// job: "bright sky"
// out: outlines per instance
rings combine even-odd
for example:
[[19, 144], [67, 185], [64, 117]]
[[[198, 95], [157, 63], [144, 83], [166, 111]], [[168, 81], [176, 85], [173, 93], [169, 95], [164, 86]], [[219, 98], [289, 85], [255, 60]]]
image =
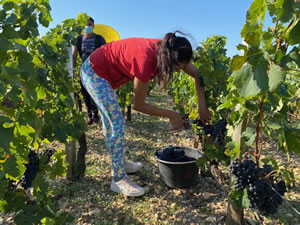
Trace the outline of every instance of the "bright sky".
[[[119, 34], [121, 38], [136, 37], [163, 38], [165, 33], [174, 31], [178, 29], [191, 35], [195, 39], [191, 41], [194, 48], [199, 45], [200, 42], [213, 35], [223, 35], [227, 37], [227, 55], [232, 56], [240, 52], [235, 48], [241, 41], [240, 32], [245, 22], [246, 12], [252, 1], [252, 0], [172, 0], [109, 0], [105, 1], [95, 0], [50, 0], [52, 21], [49, 27], [52, 28], [59, 24], [66, 18], [77, 18], [78, 13], [82, 12], [86, 13], [94, 19], [96, 24], [105, 24], [115, 29]], [[42, 28], [40, 31], [42, 35], [50, 28]]]

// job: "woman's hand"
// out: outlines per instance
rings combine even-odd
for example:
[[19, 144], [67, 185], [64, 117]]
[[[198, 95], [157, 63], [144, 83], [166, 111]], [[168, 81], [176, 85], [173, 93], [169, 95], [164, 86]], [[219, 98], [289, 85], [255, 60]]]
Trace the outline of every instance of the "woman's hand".
[[202, 123], [204, 124], [209, 122], [211, 118], [211, 114], [209, 110], [205, 107], [199, 107], [198, 110], [199, 116]]
[[170, 122], [172, 125], [172, 130], [177, 130], [183, 127], [184, 126], [184, 122], [182, 118], [182, 116], [180, 116], [180, 114], [174, 111], [171, 111], [171, 112], [168, 117], [170, 121]]

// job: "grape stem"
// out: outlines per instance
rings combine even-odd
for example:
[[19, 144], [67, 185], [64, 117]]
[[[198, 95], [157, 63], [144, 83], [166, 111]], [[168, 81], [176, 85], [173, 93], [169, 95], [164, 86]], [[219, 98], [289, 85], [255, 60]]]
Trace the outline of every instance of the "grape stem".
[[266, 179], [272, 175], [279, 170], [274, 170], [272, 171], [264, 177], [266, 178]]
[[250, 152], [247, 152], [243, 154], [243, 160], [245, 160], [248, 155], [252, 155], [251, 154]]

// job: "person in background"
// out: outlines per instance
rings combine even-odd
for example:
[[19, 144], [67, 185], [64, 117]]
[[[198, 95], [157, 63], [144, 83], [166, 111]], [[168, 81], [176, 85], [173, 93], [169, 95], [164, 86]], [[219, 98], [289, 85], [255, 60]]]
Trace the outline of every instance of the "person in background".
[[112, 181], [110, 187], [111, 190], [129, 196], [140, 196], [145, 193], [145, 189], [131, 181], [127, 175], [129, 173], [137, 172], [142, 166], [140, 162], [132, 162], [124, 158], [124, 128], [125, 124], [123, 116], [118, 103], [115, 89], [118, 88], [131, 80], [134, 82], [133, 93], [133, 109], [149, 115], [169, 118], [173, 130], [182, 128], [184, 124], [182, 117], [178, 112], [167, 109], [163, 109], [145, 102], [149, 80], [157, 76], [159, 82], [164, 84], [164, 88], [172, 80], [173, 72], [178, 72], [182, 70], [194, 78], [198, 99], [198, 110], [200, 119], [204, 124], [210, 120], [210, 113], [206, 106], [204, 90], [201, 84], [201, 79], [199, 71], [191, 62], [193, 51], [190, 43], [185, 37], [177, 36], [176, 33], [166, 33], [163, 39], [137, 38], [129, 38], [109, 43], [94, 51], [90, 56], [83, 64], [81, 70], [81, 79], [84, 86], [94, 100], [99, 109], [103, 125], [103, 132], [106, 145], [111, 155], [112, 165]]
[[[75, 47], [74, 48], [72, 56], [73, 62], [73, 71], [74, 71], [73, 75], [75, 78], [76, 74], [76, 69], [77, 59], [78, 51], [81, 59], [81, 63], [85, 63], [83, 62], [89, 57], [92, 52], [106, 43], [105, 39], [100, 35], [96, 34], [93, 32], [94, 26], [94, 22], [93, 18], [90, 17], [88, 20], [84, 30], [84, 34], [81, 35], [77, 37], [77, 42]], [[81, 80], [80, 82], [81, 90], [87, 110], [88, 114], [88, 119], [87, 124], [91, 125], [94, 121], [95, 123], [99, 122], [98, 110], [96, 105], [91, 97], [82, 84]]]

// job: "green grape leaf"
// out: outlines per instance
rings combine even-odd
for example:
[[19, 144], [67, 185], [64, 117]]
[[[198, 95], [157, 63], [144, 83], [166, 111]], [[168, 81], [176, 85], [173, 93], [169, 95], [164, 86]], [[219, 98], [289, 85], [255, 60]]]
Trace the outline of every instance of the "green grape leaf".
[[243, 207], [242, 203], [243, 195], [244, 194], [243, 191], [238, 191], [232, 190], [229, 194], [229, 198], [238, 206], [241, 208]]
[[[3, 207], [6, 209], [4, 209], [7, 213], [15, 211], [16, 212], [20, 210], [25, 204], [26, 199], [27, 199], [24, 191], [22, 190], [16, 190], [16, 192], [6, 192], [4, 199], [8, 204], [7, 204]], [[1, 209], [1, 205], [0, 207]]]
[[243, 192], [242, 203], [243, 208], [249, 208], [250, 206], [250, 201], [248, 197], [247, 189], [245, 188]]
[[20, 135], [30, 139], [32, 133], [33, 134], [35, 133], [35, 129], [33, 129], [33, 128], [29, 126], [19, 125], [17, 131], [18, 129], [18, 132]]
[[46, 97], [46, 92], [44, 87], [42, 86], [38, 87], [37, 86], [36, 92], [37, 90], [37, 98], [38, 100], [42, 99]]
[[247, 17], [247, 22], [252, 23], [250, 24], [255, 24], [260, 20], [264, 21], [266, 10], [266, 5], [265, 0], [254, 0], [251, 4], [248, 10], [247, 9], [246, 19]]
[[[50, 22], [52, 21], [51, 15], [50, 15], [49, 11], [45, 9], [41, 9], [41, 12], [38, 17], [39, 23], [45, 27], [48, 27]], [[49, 4], [48, 6], [50, 7]]]
[[258, 108], [256, 104], [251, 100], [249, 101], [245, 101], [245, 107], [249, 110], [255, 113], [257, 112]]
[[73, 108], [74, 104], [74, 102], [70, 95], [66, 96], [61, 94], [59, 97], [63, 103], [64, 103], [66, 107], [71, 108]]
[[231, 157], [232, 158], [238, 157], [240, 151], [237, 142], [229, 142], [226, 144], [226, 148], [225, 153], [226, 155]]
[[299, 36], [300, 38], [300, 21], [299, 19], [297, 23], [289, 33], [288, 31], [287, 38], [288, 39], [287, 42], [291, 45], [295, 45], [300, 43]]
[[17, 16], [13, 13], [7, 18], [6, 19], [3, 23], [4, 24], [14, 24], [16, 22], [17, 18]]
[[253, 66], [249, 64], [245, 64], [239, 71], [233, 72], [232, 76], [234, 77], [233, 83], [237, 88], [239, 92], [242, 97], [246, 97], [255, 96], [265, 91], [268, 87], [268, 78], [266, 72], [266, 71], [262, 65]]
[[24, 103], [27, 104], [31, 104], [33, 107], [36, 103], [37, 99], [37, 93], [35, 89], [27, 89], [24, 94]]
[[272, 158], [265, 158], [260, 160], [265, 164], [268, 164], [272, 166], [273, 170], [277, 170], [278, 168], [278, 164], [276, 160]]
[[286, 131], [285, 132], [286, 142], [288, 150], [293, 152], [300, 153], [300, 147], [299, 149], [300, 143], [300, 130], [298, 129], [290, 129]]
[[40, 192], [45, 193], [48, 191], [48, 184], [45, 180], [44, 178], [44, 174], [40, 172], [38, 172], [38, 173], [34, 180], [32, 184], [32, 187], [34, 187], [34, 189], [38, 189]]
[[21, 161], [17, 159], [14, 155], [10, 155], [9, 158], [8, 157], [3, 165], [3, 168], [6, 173], [7, 176], [12, 178], [16, 178], [21, 176], [24, 172], [25, 171], [25, 167]]
[[22, 99], [20, 98], [22, 94], [22, 93], [21, 89], [17, 86], [13, 86], [13, 88], [9, 91], [7, 95], [9, 99], [13, 101], [14, 105], [18, 105]]
[[238, 46], [237, 44], [237, 49], [240, 50], [247, 51], [248, 50], [248, 46], [247, 45], [239, 44]]
[[197, 159], [196, 162], [197, 166], [202, 170], [200, 171], [206, 172], [208, 170], [207, 163], [208, 162], [206, 158], [205, 157], [201, 157]]
[[7, 15], [7, 12], [3, 10], [0, 10], [0, 21], [4, 21]]
[[269, 46], [272, 42], [273, 38], [274, 40], [274, 35], [272, 31], [272, 30], [269, 29], [268, 31], [263, 31], [262, 36], [262, 41], [263, 41], [265, 46]]
[[56, 224], [66, 224], [64, 223], [68, 224], [73, 222], [75, 218], [70, 214], [69, 214], [65, 212], [63, 213], [61, 213], [56, 220]]
[[54, 129], [53, 128], [54, 134], [56, 139], [63, 143], [65, 143], [67, 140], [68, 127], [64, 124], [60, 122], [55, 122], [57, 123], [53, 123]]
[[280, 130], [278, 129], [282, 128], [282, 126], [279, 122], [273, 121], [269, 121], [268, 123], [268, 127], [274, 130]]
[[247, 59], [247, 57], [245, 56], [241, 56], [235, 55], [237, 56], [233, 56], [231, 67], [232, 71], [238, 71], [245, 63]]
[[13, 82], [13, 79], [16, 73], [15, 72], [16, 70], [10, 67], [2, 66], [2, 67], [0, 66], [1, 71], [0, 74], [1, 81]]
[[300, 120], [299, 120], [294, 123], [296, 124], [293, 124], [293, 128], [300, 130]]
[[[8, 189], [7, 190], [8, 186], [8, 181], [5, 176], [5, 172], [2, 170], [0, 170], [0, 199], [2, 199], [3, 200], [6, 194], [6, 192]], [[1, 200], [0, 203], [0, 213], [1, 211], [1, 207], [2, 209], [1, 204]], [[2, 161], [0, 165], [2, 166]]]
[[295, 47], [287, 54], [289, 55], [284, 56], [281, 63], [282, 66], [293, 67], [294, 63], [297, 64], [298, 67], [300, 67], [300, 49], [299, 47]]
[[252, 146], [255, 140], [256, 134], [253, 129], [254, 128], [247, 127], [245, 131], [242, 133], [242, 137], [245, 141], [245, 144], [248, 146]]
[[19, 38], [19, 36], [17, 32], [16, 32], [14, 28], [9, 25], [7, 26], [3, 26], [3, 32], [4, 36], [8, 39], [12, 39]]
[[281, 20], [283, 22], [287, 22], [292, 18], [293, 12], [293, 0], [278, 0], [280, 1], [267, 0], [269, 1], [268, 6], [269, 13], [271, 17]]
[[241, 32], [241, 35], [243, 39], [244, 37], [244, 41], [248, 44], [252, 46], [259, 46], [260, 44], [262, 32], [262, 25], [256, 24], [252, 24], [246, 23], [243, 28]]
[[254, 74], [253, 79], [256, 81], [257, 85], [260, 89], [262, 93], [265, 93], [268, 89], [268, 80], [269, 80], [267, 72], [267, 68], [260, 60], [259, 64], [253, 67], [253, 72]]
[[32, 62], [33, 58], [32, 55], [27, 52], [23, 51], [19, 51], [18, 54], [18, 63], [20, 64], [20, 68], [24, 71], [28, 72], [32, 72], [34, 69], [34, 64]]
[[54, 163], [51, 169], [50, 174], [50, 179], [54, 180], [56, 177], [57, 176], [65, 176], [66, 174], [65, 157], [66, 155], [65, 151], [59, 150], [52, 156]]
[[272, 92], [276, 90], [283, 80], [285, 75], [281, 68], [278, 65], [272, 64], [269, 71], [269, 91]]
[[23, 207], [22, 211], [19, 212], [14, 219], [14, 221], [16, 224], [29, 225], [36, 224], [40, 224], [40, 216], [27, 216], [30, 215], [36, 215], [36, 214], [39, 210], [39, 206], [34, 204], [27, 204]]
[[6, 210], [8, 203], [6, 200], [1, 200], [0, 198], [0, 212], [7, 213], [7, 210]]
[[1, 2], [3, 5], [3, 10], [8, 11], [9, 11], [14, 8], [15, 4], [14, 2], [10, 1], [5, 1], [7, 2], [3, 1]]
[[298, 48], [297, 50], [293, 51], [290, 52], [289, 57], [290, 59], [294, 61], [297, 65], [299, 68], [300, 66], [300, 49]]
[[11, 44], [3, 34], [1, 32], [0, 37], [0, 51], [5, 52], [10, 48], [11, 48]]
[[0, 135], [1, 139], [0, 144], [0, 148], [2, 148], [6, 150], [7, 151], [9, 150], [10, 146], [10, 144], [13, 140], [13, 130], [15, 129], [11, 128], [4, 128], [1, 124], [0, 129]]
[[[33, 33], [38, 29], [36, 29], [38, 26], [38, 24], [36, 20], [36, 16], [30, 16], [28, 20], [27, 19], [26, 27], [29, 31], [33, 32]], [[35, 33], [36, 34], [38, 35], [38, 33]]]

